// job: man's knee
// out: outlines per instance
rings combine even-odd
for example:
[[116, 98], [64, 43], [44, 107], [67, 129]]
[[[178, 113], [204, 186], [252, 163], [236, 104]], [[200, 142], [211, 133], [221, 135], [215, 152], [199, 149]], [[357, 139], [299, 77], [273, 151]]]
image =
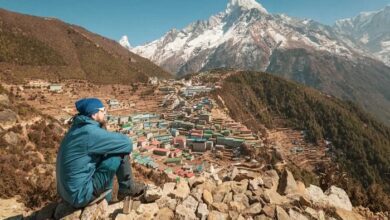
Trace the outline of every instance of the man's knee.
[[111, 172], [115, 173], [118, 169], [121, 163], [122, 158], [119, 156], [109, 156], [111, 157], [107, 157], [103, 158], [102, 162], [98, 165], [97, 169], [101, 171]]

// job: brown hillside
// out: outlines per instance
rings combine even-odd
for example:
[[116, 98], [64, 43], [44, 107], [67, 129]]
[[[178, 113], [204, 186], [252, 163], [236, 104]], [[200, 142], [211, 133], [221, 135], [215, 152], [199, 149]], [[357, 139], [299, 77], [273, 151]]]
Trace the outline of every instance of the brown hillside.
[[92, 33], [80, 27], [68, 24], [53, 18], [43, 18], [15, 13], [0, 9], [0, 78], [3, 80], [22, 80], [26, 78], [43, 78], [55, 80], [62, 79], [86, 79], [96, 83], [129, 83], [139, 81], [146, 81], [148, 76], [156, 76], [162, 78], [171, 78], [170, 74], [148, 60], [132, 53], [127, 50], [114, 41]]

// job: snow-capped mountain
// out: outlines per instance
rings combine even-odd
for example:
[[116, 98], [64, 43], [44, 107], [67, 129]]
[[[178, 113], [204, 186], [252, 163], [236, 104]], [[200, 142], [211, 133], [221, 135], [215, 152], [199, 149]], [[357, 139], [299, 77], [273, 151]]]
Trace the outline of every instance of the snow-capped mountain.
[[357, 44], [361, 44], [377, 58], [385, 63], [390, 66], [390, 5], [379, 11], [369, 12], [364, 12], [353, 18], [344, 19], [337, 21], [333, 27], [341, 33], [350, 36], [356, 40]]
[[[265, 71], [277, 75], [311, 86], [325, 93], [356, 102], [380, 118], [386, 123], [390, 125], [390, 94], [388, 88], [390, 88], [390, 68], [380, 61], [362, 44], [357, 44], [355, 38], [342, 33], [336, 28], [318, 23], [312, 20], [293, 18], [286, 15], [275, 15], [268, 13], [261, 4], [253, 0], [229, 0], [226, 10], [211, 17], [207, 20], [194, 22], [181, 30], [173, 29], [159, 39], [141, 46], [134, 47], [131, 51], [151, 60], [165, 69], [180, 76], [190, 73], [220, 68], [229, 68], [245, 70]], [[386, 40], [382, 45], [387, 45]]]
[[198, 21], [191, 24], [182, 30], [173, 29], [161, 38], [146, 45], [135, 47], [132, 51], [153, 61], [164, 68], [179, 75], [213, 68], [226, 67], [255, 70], [266, 70], [269, 64], [272, 53], [275, 49], [290, 48], [304, 48], [325, 51], [342, 56], [352, 58], [354, 53], [362, 51], [354, 47], [352, 42], [342, 39], [329, 27], [310, 20], [302, 20], [282, 15], [271, 15], [256, 0], [230, 0], [225, 11], [209, 18], [207, 21]]
[[130, 50], [132, 49], [131, 44], [130, 44], [127, 36], [125, 34], [124, 37], [123, 35], [119, 41], [119, 44], [129, 50]]

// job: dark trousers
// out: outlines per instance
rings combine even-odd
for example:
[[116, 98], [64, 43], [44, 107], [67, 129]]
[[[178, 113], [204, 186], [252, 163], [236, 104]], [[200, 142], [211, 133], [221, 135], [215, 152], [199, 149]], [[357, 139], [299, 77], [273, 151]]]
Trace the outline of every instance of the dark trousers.
[[[112, 189], [114, 176], [116, 175], [118, 182], [120, 191], [123, 190], [128, 189], [133, 182], [133, 177], [132, 172], [129, 155], [124, 155], [120, 156], [116, 155], [112, 156], [103, 157], [102, 161], [99, 163], [97, 165], [96, 171], [93, 176], [92, 179], [94, 191], [94, 196], [97, 197], [102, 193], [107, 190]], [[111, 201], [112, 197], [111, 193], [106, 196], [107, 201]]]

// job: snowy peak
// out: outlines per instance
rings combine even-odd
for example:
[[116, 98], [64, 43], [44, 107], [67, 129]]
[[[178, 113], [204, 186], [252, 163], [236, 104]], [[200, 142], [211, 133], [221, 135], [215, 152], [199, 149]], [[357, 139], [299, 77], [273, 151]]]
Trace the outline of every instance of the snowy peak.
[[254, 0], [230, 0], [227, 7], [226, 12], [228, 14], [239, 9], [244, 11], [247, 10], [256, 9], [263, 13], [268, 14], [267, 10], [259, 3]]
[[362, 45], [366, 49], [378, 59], [382, 61], [386, 64], [390, 66], [390, 6], [386, 6], [386, 7], [380, 10], [371, 12], [361, 12], [358, 16], [351, 18], [344, 19], [340, 20], [335, 23], [334, 28], [341, 33], [348, 36], [352, 37], [356, 42], [356, 44]]
[[125, 34], [124, 37], [123, 35], [119, 41], [119, 44], [125, 48], [129, 50], [132, 48], [128, 40], [128, 38]]

